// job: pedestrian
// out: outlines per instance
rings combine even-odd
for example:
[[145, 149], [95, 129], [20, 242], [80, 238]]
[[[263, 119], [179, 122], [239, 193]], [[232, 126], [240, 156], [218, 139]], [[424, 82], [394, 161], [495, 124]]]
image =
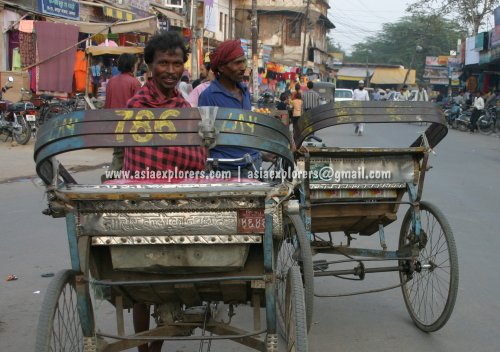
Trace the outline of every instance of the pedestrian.
[[400, 92], [401, 100], [404, 101], [408, 101], [410, 96], [410, 92], [408, 90], [408, 86], [406, 84], [401, 87]]
[[210, 69], [210, 65], [209, 63], [204, 65], [207, 69], [207, 71], [205, 79], [192, 90], [189, 94], [187, 100], [189, 102], [192, 107], [198, 107], [199, 98], [202, 92], [206, 90], [215, 77], [214, 72]]
[[[174, 31], [156, 33], [147, 43], [144, 52], [144, 59], [152, 76], [145, 84], [128, 102], [127, 108], [181, 108], [190, 107], [176, 88], [180, 78], [184, 71], [184, 65], [188, 58], [188, 51], [180, 34]], [[178, 170], [201, 171], [205, 169], [206, 159], [206, 149], [200, 146], [176, 147], [161, 147], [149, 146], [147, 147], [126, 147], [125, 149], [123, 169], [134, 172], [148, 170], [153, 171]], [[136, 332], [149, 330], [150, 312], [150, 307], [143, 303], [135, 303], [133, 307], [133, 314], [134, 328]], [[162, 341], [153, 341], [150, 346], [142, 345], [138, 347], [139, 352], [156, 351], [161, 351]]]
[[[247, 65], [247, 61], [240, 40], [227, 40], [221, 43], [210, 56], [211, 69], [215, 74], [215, 78], [210, 84], [201, 94], [198, 101], [199, 106], [214, 106], [240, 109], [251, 110], [251, 105], [250, 94], [246, 85], [242, 83]], [[239, 159], [248, 154], [252, 159], [253, 166], [259, 170], [262, 162], [261, 154], [258, 150], [246, 147], [220, 147], [216, 146], [210, 150], [210, 157], [217, 159]], [[245, 162], [239, 163], [218, 163], [218, 169], [229, 171], [235, 176], [246, 178], [249, 171], [253, 171], [252, 165]]]
[[[106, 85], [106, 95], [104, 107], [105, 109], [116, 108], [125, 108], [129, 99], [132, 98], [141, 87], [139, 80], [135, 78], [133, 74], [137, 66], [137, 58], [132, 54], [124, 53], [119, 56], [116, 67], [119, 72], [119, 74], [111, 78]], [[109, 170], [114, 171], [122, 170], [124, 153], [123, 148], [113, 148], [113, 158]]]
[[372, 99], [374, 101], [379, 101], [381, 100], [381, 96], [380, 91], [376, 86], [373, 86], [373, 90]]
[[205, 81], [208, 75], [208, 73], [210, 70], [210, 64], [209, 62], [205, 62], [204, 64], [200, 66], [200, 71], [199, 78], [195, 80], [191, 83], [192, 87], [192, 89], [194, 89], [200, 84]]
[[294, 89], [291, 93], [291, 97], [292, 101], [294, 99], [296, 94], [301, 91], [301, 87], [300, 83], [297, 82], [296, 84], [295, 82]]
[[[368, 91], [364, 89], [364, 82], [365, 81], [361, 80], [358, 83], [358, 88], [353, 91], [353, 100], [360, 101], [368, 101], [370, 100]], [[364, 123], [355, 123], [355, 132], [358, 136], [362, 136], [363, 135], [364, 127]]]
[[484, 111], [485, 105], [484, 100], [482, 96], [480, 91], [476, 91], [476, 96], [473, 102], [473, 109], [470, 121], [470, 133], [474, 133], [475, 130], [477, 130], [477, 121]]
[[314, 84], [312, 81], [308, 81], [307, 84], [307, 90], [302, 94], [303, 108], [304, 112], [308, 111], [320, 105], [320, 96], [317, 92], [313, 90]]
[[99, 85], [100, 85], [102, 70], [102, 65], [103, 65], [101, 60], [96, 60], [92, 66], [91, 67], [92, 87], [92, 95], [95, 99], [97, 97]]
[[494, 91], [495, 90], [490, 90], [487, 95], [485, 101], [485, 107], [486, 109], [493, 106], [496, 107], [497, 103], [497, 97]]
[[292, 125], [294, 129], [295, 129], [299, 119], [302, 115], [303, 111], [303, 104], [302, 95], [300, 92], [296, 92], [296, 93], [291, 103], [292, 107]]
[[429, 98], [426, 90], [423, 86], [419, 85], [418, 90], [413, 99], [413, 101], [425, 101], [425, 102], [429, 101]]
[[281, 93], [280, 96], [280, 100], [277, 104], [276, 106], [277, 110], [283, 110], [281, 111], [288, 110], [289, 103], [288, 102], [288, 97], [286, 93]]

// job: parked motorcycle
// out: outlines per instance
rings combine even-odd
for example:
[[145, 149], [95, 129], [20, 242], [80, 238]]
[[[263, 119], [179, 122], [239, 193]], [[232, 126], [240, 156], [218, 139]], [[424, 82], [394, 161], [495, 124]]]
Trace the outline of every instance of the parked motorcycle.
[[472, 111], [468, 110], [466, 110], [461, 113], [458, 118], [456, 118], [453, 122], [460, 131], [467, 131], [471, 129], [471, 121]]
[[453, 103], [453, 104], [450, 108], [445, 110], [444, 114], [449, 125], [453, 128], [458, 128], [458, 124], [456, 120], [457, 120], [460, 115], [463, 114], [463, 110], [460, 104]]
[[0, 133], [7, 135], [6, 141], [10, 137], [18, 143], [24, 145], [31, 139], [31, 129], [25, 117], [28, 107], [24, 102], [16, 103], [12, 103], [3, 100], [3, 95], [8, 89], [12, 88], [13, 77], [9, 76], [8, 81], [2, 88], [0, 96]]

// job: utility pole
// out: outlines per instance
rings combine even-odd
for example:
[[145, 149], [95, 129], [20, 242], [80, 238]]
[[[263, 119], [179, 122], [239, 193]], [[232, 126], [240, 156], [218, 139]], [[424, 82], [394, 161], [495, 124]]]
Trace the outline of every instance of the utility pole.
[[198, 78], [199, 74], [198, 66], [199, 66], [198, 58], [197, 35], [197, 0], [191, 0], [191, 79]]
[[258, 86], [258, 38], [257, 15], [257, 0], [252, 0], [252, 11], [251, 22], [252, 44], [252, 75], [253, 97], [253, 102], [256, 103], [258, 102], [259, 91]]
[[302, 73], [303, 71], [305, 59], [306, 39], [307, 36], [306, 36], [308, 24], [309, 11], [310, 5], [311, 0], [307, 0], [306, 10], [304, 18], [304, 26], [303, 33], [304, 37], [303, 44], [302, 52], [301, 67]]

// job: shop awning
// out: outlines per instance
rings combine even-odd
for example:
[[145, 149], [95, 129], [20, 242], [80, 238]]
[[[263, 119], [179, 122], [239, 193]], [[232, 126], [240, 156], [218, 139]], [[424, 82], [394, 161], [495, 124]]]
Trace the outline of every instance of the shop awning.
[[105, 16], [114, 18], [119, 20], [123, 20], [130, 21], [136, 19], [136, 15], [132, 12], [116, 7], [111, 6], [104, 3], [99, 2], [95, 2], [80, 0], [80, 3], [89, 6], [102, 8], [103, 14]]
[[69, 24], [78, 26], [81, 33], [86, 33], [90, 34], [103, 33], [107, 34], [106, 28], [110, 26], [111, 33], [118, 33], [139, 32], [153, 34], [157, 31], [157, 20], [156, 15], [144, 18], [131, 21], [126, 21], [114, 23], [94, 23], [78, 21], [67, 20], [60, 18], [46, 18], [50, 21]]
[[416, 81], [416, 71], [411, 69], [405, 82], [406, 74], [408, 70], [403, 68], [385, 68], [377, 67], [369, 83], [378, 84], [401, 84], [405, 83], [410, 85], [414, 85]]
[[162, 15], [169, 19], [171, 27], [172, 26], [184, 28], [185, 26], [185, 20], [183, 16], [176, 13], [156, 6], [152, 3], [149, 5], [156, 11]]
[[344, 67], [340, 68], [337, 74], [337, 80], [357, 81], [362, 80], [366, 80], [367, 76], [367, 72], [368, 70], [368, 75], [369, 77], [373, 74], [374, 70], [373, 68], [351, 67]]
[[145, 48], [141, 47], [116, 47], [96, 46], [86, 47], [86, 53], [94, 56], [105, 55], [107, 54], [112, 55], [120, 55], [125, 53], [134, 54], [143, 54]]
[[120, 20], [124, 20], [129, 21], [133, 20], [137, 17], [134, 13], [124, 10], [108, 6], [103, 6], [103, 13], [105, 16], [114, 18]]

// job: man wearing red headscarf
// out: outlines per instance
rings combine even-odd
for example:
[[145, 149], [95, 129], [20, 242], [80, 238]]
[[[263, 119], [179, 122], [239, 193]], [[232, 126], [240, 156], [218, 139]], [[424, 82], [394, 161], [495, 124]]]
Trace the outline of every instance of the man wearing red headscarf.
[[[211, 66], [211, 70], [215, 73], [216, 77], [205, 91], [200, 96], [198, 106], [215, 106], [251, 110], [251, 104], [250, 95], [247, 87], [242, 83], [244, 74], [247, 67], [247, 61], [240, 40], [226, 40], [218, 46], [210, 56]], [[220, 159], [235, 159], [242, 158], [246, 153], [252, 157], [254, 166], [258, 169], [260, 168], [262, 161], [259, 151], [246, 147], [216, 147], [210, 150], [210, 157]], [[239, 176], [245, 177], [245, 171], [253, 170], [252, 166], [245, 163], [236, 163], [229, 164], [219, 163], [219, 169], [224, 170], [237, 171], [239, 166], [243, 173]]]

